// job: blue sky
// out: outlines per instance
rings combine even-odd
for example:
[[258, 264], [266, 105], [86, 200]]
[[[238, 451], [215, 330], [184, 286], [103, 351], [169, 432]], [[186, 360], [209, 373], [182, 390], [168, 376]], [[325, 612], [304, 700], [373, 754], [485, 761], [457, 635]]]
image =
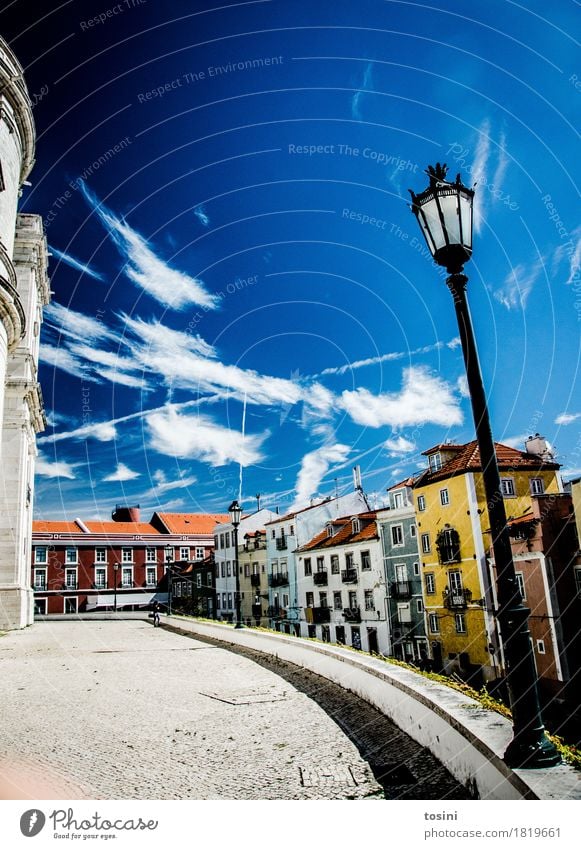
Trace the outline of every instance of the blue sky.
[[70, 3], [32, 19], [22, 0], [0, 15], [0, 27], [25, 67], [38, 130], [37, 162], [21, 206], [46, 217], [53, 296], [43, 327], [40, 374], [50, 427], [39, 438], [37, 517], [105, 516], [119, 502], [139, 502], [144, 509], [223, 511], [238, 493], [249, 508], [260, 491], [264, 506], [297, 507], [317, 495], [351, 488], [351, 466], [360, 463], [365, 489], [381, 504], [386, 487], [424, 465], [421, 452], [440, 440], [468, 441], [474, 437], [452, 302], [441, 271], [432, 265], [408, 205], [408, 189], [423, 190], [426, 165], [441, 161], [476, 189], [474, 256], [468, 266], [469, 294], [496, 439], [519, 447], [530, 432], [547, 436], [568, 476], [581, 473], [579, 334], [581, 314], [578, 135], [581, 89], [575, 3], [458, 2], [251, 2], [212, 7], [195, 3]]

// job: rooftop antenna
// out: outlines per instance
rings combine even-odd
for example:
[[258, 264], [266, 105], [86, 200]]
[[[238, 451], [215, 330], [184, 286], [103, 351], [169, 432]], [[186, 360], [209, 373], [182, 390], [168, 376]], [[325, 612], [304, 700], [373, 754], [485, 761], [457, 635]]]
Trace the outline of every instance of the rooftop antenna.
[[336, 477], [334, 478], [335, 484], [335, 498], [338, 499], [339, 495], [338, 482], [338, 478]]
[[354, 489], [357, 491], [362, 491], [361, 473], [359, 464], [353, 467], [353, 473]]
[[255, 497], [257, 501], [257, 512], [261, 511], [260, 510], [260, 505], [261, 493], [257, 493], [255, 496]]

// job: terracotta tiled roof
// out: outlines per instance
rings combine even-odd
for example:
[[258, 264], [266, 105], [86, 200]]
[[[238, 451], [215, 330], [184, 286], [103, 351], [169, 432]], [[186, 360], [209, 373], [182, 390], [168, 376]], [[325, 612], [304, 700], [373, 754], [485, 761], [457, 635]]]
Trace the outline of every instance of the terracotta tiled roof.
[[447, 451], [451, 452], [463, 450], [465, 446], [460, 444], [450, 443], [440, 443], [422, 452], [422, 456], [427, 456], [433, 453], [441, 451]]
[[248, 532], [243, 536], [246, 538], [252, 538], [256, 536], [257, 535], [265, 535], [267, 530], [263, 529], [261, 530], [259, 529], [253, 532]]
[[404, 480], [400, 481], [400, 482], [389, 487], [387, 491], [392, 491], [404, 487], [412, 487], [416, 479], [413, 477], [409, 477]]
[[[309, 551], [315, 549], [321, 549], [371, 540], [378, 538], [376, 519], [376, 511], [350, 516], [332, 520], [333, 527], [338, 528], [332, 537], [327, 536], [327, 527], [297, 551]], [[352, 533], [352, 518], [358, 518], [362, 525], [360, 533]]]
[[[463, 446], [456, 456], [443, 465], [438, 471], [432, 472], [428, 470], [416, 480], [416, 486], [423, 486], [429, 483], [441, 480], [470, 471], [481, 471], [480, 455], [477, 442], [473, 441]], [[495, 443], [497, 458], [499, 469], [503, 471], [512, 470], [519, 470], [542, 471], [557, 470], [561, 467], [558, 463], [545, 461], [539, 456], [518, 450], [499, 443]], [[450, 446], [442, 446], [442, 448], [450, 448]]]
[[112, 535], [119, 534], [151, 534], [160, 535], [159, 531], [149, 523], [141, 522], [121, 522], [109, 521], [105, 522], [93, 521], [88, 521], [84, 523], [91, 533]]
[[159, 517], [170, 533], [185, 534], [194, 534], [212, 535], [216, 524], [222, 524], [230, 522], [231, 516], [227, 514], [187, 513], [171, 513], [159, 512], [155, 515]]
[[81, 533], [79, 526], [74, 522], [68, 522], [44, 520], [34, 520], [32, 524], [32, 529], [33, 533]]

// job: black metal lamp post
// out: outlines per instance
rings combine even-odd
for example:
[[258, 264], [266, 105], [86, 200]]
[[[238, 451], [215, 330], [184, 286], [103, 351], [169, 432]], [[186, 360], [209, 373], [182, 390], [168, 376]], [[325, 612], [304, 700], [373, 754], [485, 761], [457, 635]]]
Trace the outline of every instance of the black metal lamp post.
[[411, 191], [412, 207], [435, 262], [448, 270], [449, 276], [446, 282], [453, 296], [461, 341], [482, 468], [497, 576], [498, 620], [504, 645], [508, 687], [513, 719], [513, 738], [505, 753], [505, 762], [511, 767], [542, 768], [560, 764], [560, 755], [545, 733], [539, 704], [537, 678], [528, 623], [529, 610], [523, 605], [515, 573], [495, 449], [472, 324], [466, 296], [467, 277], [462, 273], [464, 264], [472, 255], [473, 190], [463, 185], [459, 173], [454, 183], [446, 180], [447, 166], [438, 164], [434, 167], [428, 166], [429, 187], [418, 195]]
[[165, 548], [166, 567], [168, 591], [168, 615], [171, 615], [172, 609], [171, 610], [172, 598], [172, 578], [171, 567], [174, 557], [174, 548], [169, 543]]
[[114, 578], [114, 612], [117, 612], [117, 581], [118, 583], [117, 575], [120, 565], [117, 561], [113, 564]]
[[228, 509], [231, 516], [231, 523], [233, 527], [233, 538], [235, 553], [234, 566], [236, 581], [235, 597], [236, 613], [236, 623], [235, 628], [239, 629], [243, 627], [241, 616], [241, 603], [240, 582], [238, 552], [238, 529], [240, 522], [241, 514], [242, 510], [237, 500], [234, 500]]

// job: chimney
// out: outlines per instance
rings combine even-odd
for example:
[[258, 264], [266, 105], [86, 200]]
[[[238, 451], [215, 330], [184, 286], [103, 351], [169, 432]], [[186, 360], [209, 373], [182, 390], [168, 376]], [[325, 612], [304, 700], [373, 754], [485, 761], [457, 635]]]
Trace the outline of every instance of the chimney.
[[361, 491], [362, 489], [360, 466], [357, 465], [353, 467], [353, 473], [354, 489], [357, 491]]
[[137, 523], [140, 519], [140, 505], [131, 506], [121, 505], [116, 505], [115, 509], [112, 513], [112, 520], [115, 522], [126, 522]]
[[535, 455], [547, 462], [554, 462], [554, 456], [545, 438], [538, 433], [533, 436], [530, 436], [525, 442], [525, 449], [527, 453]]

